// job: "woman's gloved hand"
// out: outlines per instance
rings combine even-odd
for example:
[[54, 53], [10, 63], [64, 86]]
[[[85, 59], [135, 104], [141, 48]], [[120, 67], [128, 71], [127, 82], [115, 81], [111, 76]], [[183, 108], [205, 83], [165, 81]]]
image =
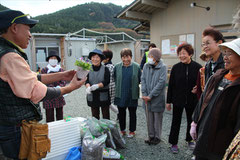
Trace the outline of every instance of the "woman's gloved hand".
[[196, 130], [197, 124], [194, 122], [192, 122], [191, 125], [190, 134], [193, 140], [196, 140], [197, 139], [197, 135]]
[[86, 92], [87, 94], [91, 94], [91, 87], [90, 86], [86, 88]]
[[100, 87], [99, 86], [98, 84], [95, 84], [91, 86], [91, 91], [95, 91], [96, 90]]

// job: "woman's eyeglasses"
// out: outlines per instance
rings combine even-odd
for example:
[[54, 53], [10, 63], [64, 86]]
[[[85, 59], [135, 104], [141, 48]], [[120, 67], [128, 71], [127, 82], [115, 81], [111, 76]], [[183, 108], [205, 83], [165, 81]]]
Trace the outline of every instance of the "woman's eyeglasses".
[[204, 43], [202, 43], [201, 46], [202, 47], [208, 46], [213, 43], [211, 42], [206, 41], [208, 42]]
[[227, 56], [225, 57], [230, 57], [233, 53], [230, 51], [223, 51], [222, 54], [223, 57]]

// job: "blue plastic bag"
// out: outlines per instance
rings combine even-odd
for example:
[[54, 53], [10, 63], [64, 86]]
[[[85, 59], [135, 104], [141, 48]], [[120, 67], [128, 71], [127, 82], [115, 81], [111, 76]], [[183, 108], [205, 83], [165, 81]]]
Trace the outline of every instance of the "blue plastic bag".
[[70, 149], [68, 154], [65, 160], [81, 160], [81, 147], [74, 147]]

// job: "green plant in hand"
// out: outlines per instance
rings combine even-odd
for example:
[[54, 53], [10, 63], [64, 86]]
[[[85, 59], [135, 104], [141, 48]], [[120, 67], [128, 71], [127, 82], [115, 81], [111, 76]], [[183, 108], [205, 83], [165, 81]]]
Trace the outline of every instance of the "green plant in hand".
[[83, 58], [80, 59], [75, 61], [75, 65], [82, 68], [84, 70], [92, 70], [92, 67], [90, 66], [92, 66], [90, 62], [87, 60], [88, 61], [83, 60]]

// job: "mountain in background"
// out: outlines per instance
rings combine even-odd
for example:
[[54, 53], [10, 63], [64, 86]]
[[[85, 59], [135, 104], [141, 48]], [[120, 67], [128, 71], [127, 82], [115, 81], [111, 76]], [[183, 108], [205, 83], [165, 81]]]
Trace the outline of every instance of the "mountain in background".
[[[65, 34], [70, 32], [71, 33], [78, 31], [84, 28], [90, 29], [103, 32], [125, 32], [131, 36], [138, 39], [141, 38], [147, 38], [143, 36], [136, 33], [136, 32], [130, 29], [134, 27], [140, 22], [125, 20], [114, 18], [123, 8], [123, 7], [115, 5], [111, 3], [106, 4], [91, 2], [61, 10], [54, 13], [41, 15], [33, 18], [39, 20], [39, 23], [34, 27], [31, 30], [32, 33], [61, 33]], [[1, 5], [0, 5], [0, 11], [7, 8]]]

